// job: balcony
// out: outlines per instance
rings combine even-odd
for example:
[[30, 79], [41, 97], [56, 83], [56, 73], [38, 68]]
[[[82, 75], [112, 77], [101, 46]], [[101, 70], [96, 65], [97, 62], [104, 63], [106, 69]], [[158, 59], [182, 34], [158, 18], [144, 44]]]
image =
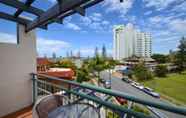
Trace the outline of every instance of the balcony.
[[[59, 106], [61, 108], [70, 107], [66, 110], [67, 116], [74, 114], [76, 114], [71, 118], [75, 118], [76, 115], [86, 111], [86, 110], [80, 108], [84, 107], [82, 106], [78, 108], [78, 105], [82, 104], [88, 106], [87, 109], [88, 110], [92, 109], [92, 112], [88, 112], [86, 113], [86, 117], [90, 118], [94, 110], [94, 115], [97, 114], [99, 118], [129, 118], [133, 117], [142, 118], [163, 118], [165, 117], [161, 114], [157, 113], [152, 109], [160, 109], [171, 113], [178, 118], [183, 118], [186, 114], [186, 109], [184, 108], [174, 106], [145, 100], [137, 97], [116, 91], [110, 90], [111, 89], [106, 89], [87, 84], [82, 84], [72, 81], [61, 79], [54, 77], [49, 76], [42, 74], [32, 74], [33, 94], [33, 103], [36, 103], [39, 99], [44, 98], [47, 96], [57, 95], [61, 95], [64, 97], [63, 100], [63, 105]], [[2, 118], [35, 118], [32, 112], [34, 112], [34, 106], [30, 106]], [[148, 110], [148, 113], [134, 109], [135, 108], [131, 107], [135, 105], [137, 105]], [[120, 101], [121, 101], [125, 99], [125, 103], [122, 105]], [[69, 86], [67, 87], [63, 87], [64, 83], [65, 83]], [[73, 107], [70, 106], [75, 105], [75, 112], [73, 108]], [[120, 100], [117, 99], [120, 98]], [[57, 85], [56, 83], [57, 80]], [[50, 103], [45, 103], [48, 104]]]
[[[39, 99], [48, 95], [54, 95], [59, 94], [67, 98], [63, 101], [66, 103], [61, 106], [61, 107], [66, 106], [70, 106], [75, 104], [79, 105], [79, 103], [84, 104], [88, 104], [88, 105], [91, 109], [91, 105], [96, 111], [100, 111], [98, 113], [100, 118], [113, 118], [117, 117], [126, 118], [132, 117], [145, 118], [159, 117], [163, 118], [164, 117], [160, 114], [153, 112], [153, 108], [155, 108], [163, 110], [170, 112], [179, 117], [184, 117], [185, 114], [186, 116], [186, 109], [179, 107], [172, 106], [165, 104], [155, 102], [151, 101], [147, 101], [143, 99], [130, 95], [116, 91], [111, 90], [98, 87], [87, 84], [80, 84], [73, 81], [65, 80], [41, 74], [32, 74], [33, 90], [33, 99], [34, 103]], [[20, 112], [13, 114], [15, 116], [11, 116], [11, 118], [17, 117], [18, 118], [28, 118], [32, 117], [31, 112], [31, 108], [29, 107]], [[145, 107], [149, 110], [148, 114], [137, 111], [132, 108], [132, 104], [139, 105]], [[123, 99], [127, 101], [126, 105], [128, 106], [126, 107], [122, 106], [119, 102], [115, 101], [118, 100], [115, 98], [118, 98]], [[83, 109], [76, 109], [75, 114], [81, 113]], [[68, 84], [68, 87], [61, 86], [60, 83], [64, 83]], [[66, 111], [68, 115], [73, 112], [69, 109]], [[56, 83], [55, 85], [54, 81], [58, 81], [57, 85]], [[90, 114], [85, 114], [91, 116], [89, 111], [88, 113]], [[41, 78], [47, 78], [45, 79], [39, 79]], [[9, 117], [4, 117], [7, 118]]]
[[[163, 118], [164, 116], [158, 112], [158, 114], [155, 109], [160, 109], [164, 111], [170, 115], [174, 118], [181, 118], [185, 117], [186, 113], [186, 109], [184, 108], [178, 107], [171, 105], [166, 104], [153, 101], [149, 101], [143, 98], [138, 97], [134, 96], [136, 94], [131, 95], [121, 92], [110, 89], [106, 89], [99, 87], [87, 84], [80, 84], [76, 82], [57, 78], [49, 76], [42, 74], [33, 74], [29, 77], [29, 73], [36, 72], [36, 54], [35, 45], [34, 32], [24, 33], [24, 27], [20, 25], [18, 34], [20, 42], [19, 46], [10, 45], [6, 44], [1, 44], [0, 47], [1, 56], [0, 57], [2, 66], [0, 66], [2, 70], [0, 74], [1, 76], [0, 91], [1, 95], [0, 100], [1, 105], [0, 109], [1, 116], [9, 115], [4, 118], [25, 118], [32, 117], [32, 107], [27, 107], [35, 103], [40, 99], [49, 95], [54, 95], [58, 94], [66, 97], [65, 101], [66, 103], [59, 107], [63, 107], [63, 105], [68, 106], [67, 115], [74, 113], [80, 113], [83, 111], [80, 109], [75, 112], [70, 111], [70, 106], [76, 104], [82, 103], [87, 105], [95, 111], [100, 111], [94, 113], [98, 113], [101, 118], [111, 118], [122, 117], [126, 118], [131, 117], [148, 118], [155, 117], [159, 117]], [[144, 110], [139, 109], [139, 107], [149, 112], [144, 114]], [[10, 113], [16, 112], [13, 114]], [[20, 109], [24, 109], [20, 111]], [[117, 84], [114, 85], [117, 86]]]
[[[37, 73], [36, 66], [36, 37], [34, 29], [37, 27], [47, 29], [47, 26], [53, 22], [61, 23], [62, 19], [77, 12], [82, 15], [84, 15], [85, 9], [99, 3], [104, 0], [68, 0], [62, 4], [59, 0], [57, 4], [51, 9], [44, 11], [31, 5], [35, 0], [25, 0], [27, 4], [25, 5], [22, 1], [8, 0], [0, 0], [0, 2], [11, 7], [13, 7], [17, 10], [15, 15], [2, 12], [0, 12], [0, 17], [4, 19], [18, 23], [17, 31], [17, 35], [19, 42], [17, 45], [9, 44], [0, 44], [0, 77], [1, 75], [0, 91], [1, 95], [0, 100], [0, 116], [6, 116], [2, 118], [35, 118], [40, 115], [36, 109], [39, 104], [36, 103], [42, 103], [48, 106], [39, 109], [44, 111], [51, 106], [55, 106], [57, 101], [53, 101], [53, 103], [44, 101], [43, 100], [49, 96], [61, 96], [62, 102], [61, 104], [57, 104], [57, 107], [44, 114], [52, 118], [57, 118], [51, 115], [62, 115], [64, 117], [74, 118], [78, 116], [80, 118], [86, 117], [87, 118], [116, 118], [120, 117], [125, 118], [135, 117], [140, 118], [166, 118], [162, 114], [156, 111], [156, 109], [160, 109], [160, 110], [170, 114], [174, 118], [182, 118], [186, 116], [186, 109], [184, 108], [153, 101], [149, 101], [143, 98], [138, 97], [122, 92], [116, 91], [111, 89], [107, 89], [87, 84], [82, 84], [75, 82], [41, 74], [33, 74], [29, 75], [29, 73]], [[20, 12], [24, 11], [34, 14], [38, 16], [35, 20], [31, 21], [27, 19], [19, 17]]]

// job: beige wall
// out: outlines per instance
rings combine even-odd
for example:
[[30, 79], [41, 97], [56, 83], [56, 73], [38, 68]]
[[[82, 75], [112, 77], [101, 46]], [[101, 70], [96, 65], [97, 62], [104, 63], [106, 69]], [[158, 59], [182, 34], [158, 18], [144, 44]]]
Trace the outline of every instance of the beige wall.
[[14, 44], [4, 44], [0, 43], [0, 117], [16, 111], [31, 104], [32, 102], [32, 83], [31, 78], [29, 74], [33, 72], [36, 72], [36, 41], [35, 32], [33, 31], [26, 33], [24, 31], [24, 26], [20, 25], [18, 27], [18, 32], [19, 42], [20, 42], [18, 45]]

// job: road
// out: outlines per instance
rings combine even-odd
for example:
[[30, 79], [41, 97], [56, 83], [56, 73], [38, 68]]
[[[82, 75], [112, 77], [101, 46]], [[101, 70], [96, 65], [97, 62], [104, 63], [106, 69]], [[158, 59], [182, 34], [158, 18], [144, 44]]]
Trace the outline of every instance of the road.
[[[125, 82], [124, 82], [119, 78], [111, 76], [112, 77], [111, 80], [111, 86], [113, 90], [115, 90], [126, 93], [127, 94], [135, 96], [149, 101], [160, 102], [165, 103], [165, 101], [155, 98], [151, 96], [136, 88]], [[173, 113], [158, 109], [154, 108], [153, 109], [162, 116], [164, 117], [162, 118], [186, 118], [185, 116], [180, 115]], [[109, 73], [105, 71], [106, 72], [102, 72], [102, 76], [105, 80], [108, 79], [109, 79]], [[167, 101], [166, 103], [168, 104]]]

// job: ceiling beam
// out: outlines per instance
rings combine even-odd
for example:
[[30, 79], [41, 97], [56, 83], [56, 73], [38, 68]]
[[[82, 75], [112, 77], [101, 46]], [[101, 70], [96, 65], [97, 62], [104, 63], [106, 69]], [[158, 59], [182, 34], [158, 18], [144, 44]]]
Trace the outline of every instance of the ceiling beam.
[[26, 27], [26, 32], [27, 32], [41, 25], [45, 24], [49, 21], [60, 16], [60, 15], [72, 10], [73, 10], [78, 7], [81, 6], [81, 5], [92, 1], [92, 2], [97, 3], [93, 1], [104, 1], [102, 0], [65, 0], [67, 1], [63, 1], [61, 5], [57, 4], [55, 5], [44, 13], [38, 18], [35, 19], [32, 23], [28, 24], [27, 29]]
[[85, 16], [86, 11], [85, 10], [85, 9], [81, 7], [78, 7], [74, 9], [76, 12], [83, 16]]
[[[36, 0], [27, 0], [25, 3], [25, 5], [27, 8], [31, 6], [31, 4]], [[22, 9], [18, 9], [14, 15], [14, 17], [18, 17], [23, 11]]]
[[[33, 21], [23, 18], [19, 17], [16, 18], [13, 16], [12, 15], [1, 12], [0, 13], [0, 18], [3, 19], [11, 21], [16, 22], [23, 25], [27, 26], [28, 22], [29, 23]], [[45, 29], [47, 29], [47, 26], [40, 26], [40, 28]]]
[[[37, 16], [40, 16], [44, 13], [46, 12], [42, 10], [32, 6], [28, 7], [27, 6], [26, 7], [24, 3], [17, 0], [0, 0], [0, 3], [2, 3], [9, 6], [13, 7], [17, 9], [20, 9], [29, 13], [33, 14]], [[59, 19], [55, 19], [54, 21], [61, 24], [61, 20]]]
[[[85, 4], [80, 6], [82, 9], [85, 9], [95, 5], [96, 4], [100, 3], [101, 2], [105, 0], [93, 0], [95, 1], [91, 1]], [[74, 14], [78, 12], [76, 11], [78, 10], [75, 9], [71, 10], [67, 12], [65, 12], [65, 13], [60, 15], [58, 18], [59, 19], [63, 20], [64, 18]], [[47, 24], [49, 24], [53, 23], [53, 21], [52, 21]]]
[[[90, 7], [95, 5], [96, 4], [100, 3], [101, 2], [105, 0], [95, 0], [93, 1], [86, 3], [88, 4], [81, 5], [82, 10], [83, 9], [86, 9]], [[64, 18], [74, 14], [77, 13], [77, 10], [73, 9], [75, 10], [72, 10], [59, 16], [59, 18], [63, 19]]]
[[35, 7], [30, 6], [28, 9], [27, 5], [26, 7], [24, 3], [17, 0], [0, 0], [0, 2], [4, 4], [15, 8], [20, 9], [29, 13], [39, 16], [44, 13], [44, 11]]

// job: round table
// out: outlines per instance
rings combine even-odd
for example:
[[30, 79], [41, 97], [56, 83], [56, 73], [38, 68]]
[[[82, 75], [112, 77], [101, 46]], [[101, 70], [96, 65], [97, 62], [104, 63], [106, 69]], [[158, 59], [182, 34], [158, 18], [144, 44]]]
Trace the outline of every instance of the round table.
[[96, 109], [93, 105], [86, 103], [76, 103], [74, 104], [65, 105], [60, 107], [59, 107], [51, 112], [49, 113], [48, 118], [100, 118], [100, 115], [98, 109]]

